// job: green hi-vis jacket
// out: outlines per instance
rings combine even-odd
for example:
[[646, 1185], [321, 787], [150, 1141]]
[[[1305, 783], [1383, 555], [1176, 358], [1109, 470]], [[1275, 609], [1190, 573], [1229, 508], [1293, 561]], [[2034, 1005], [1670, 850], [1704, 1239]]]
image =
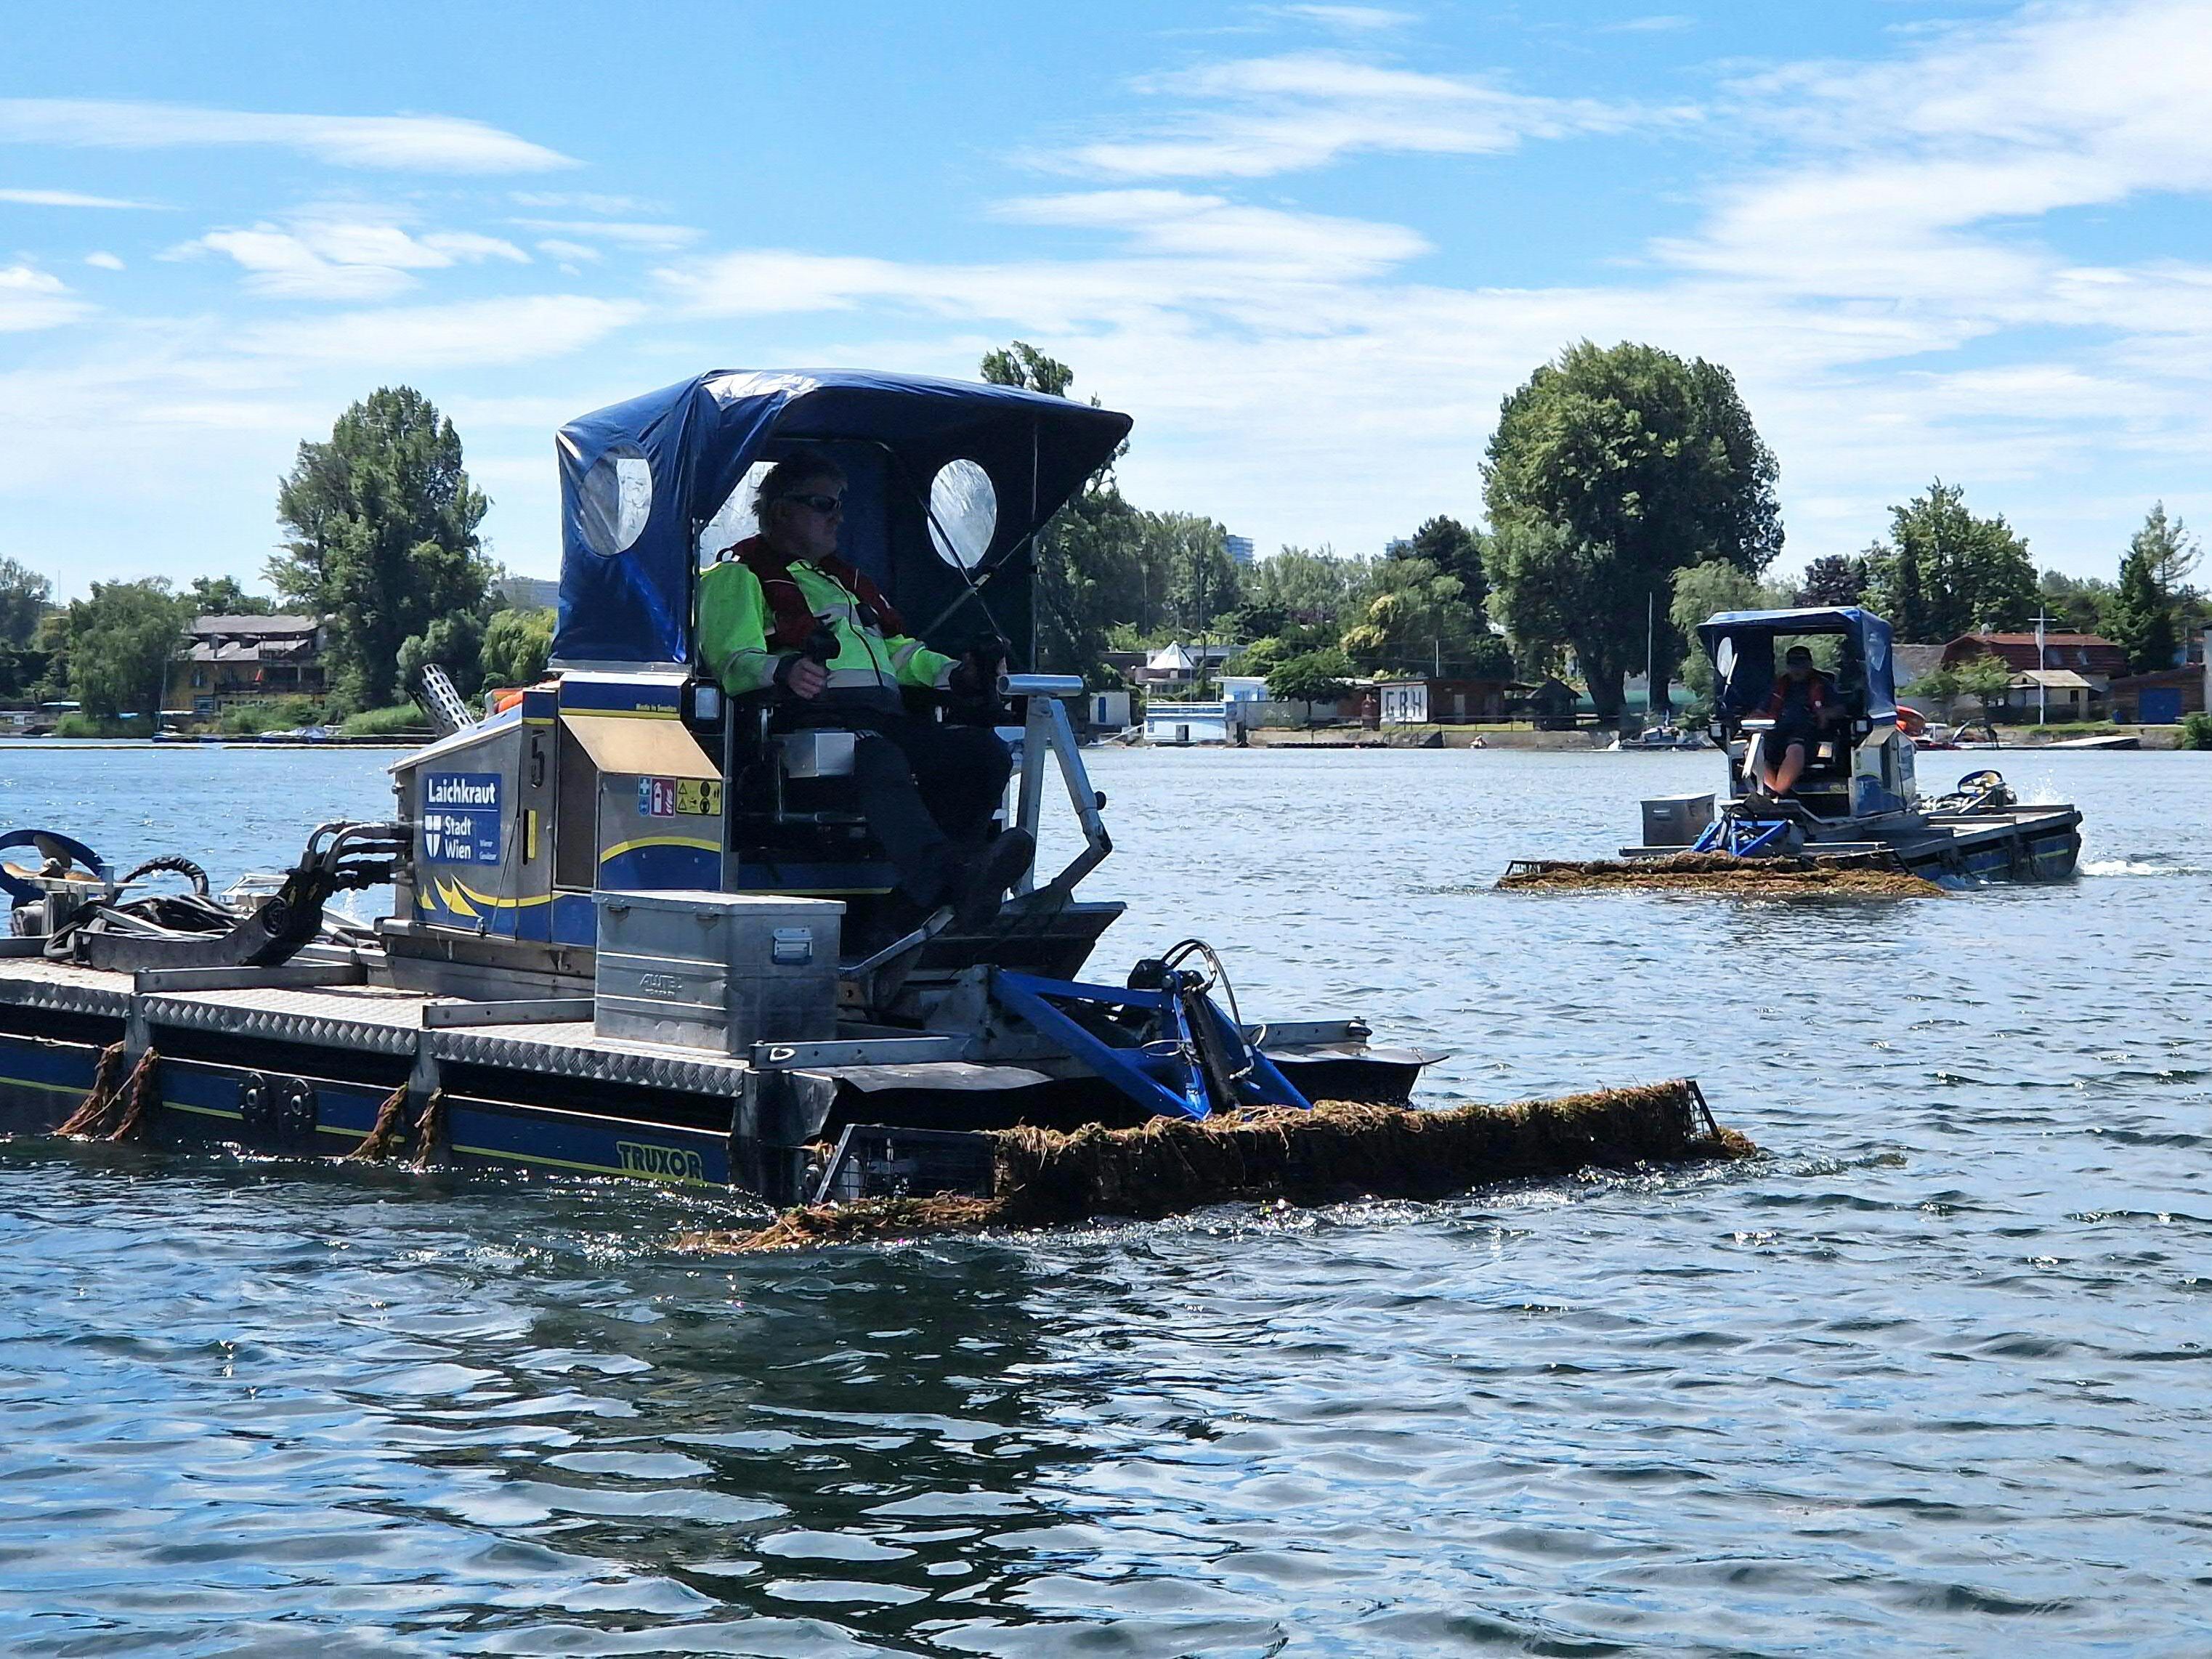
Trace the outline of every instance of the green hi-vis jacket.
[[[833, 629], [840, 648], [829, 665], [830, 690], [896, 691], [901, 686], [945, 689], [955, 661], [906, 635], [888, 637], [860, 623], [858, 599], [837, 580], [805, 561], [793, 560], [788, 569], [811, 611]], [[758, 579], [740, 560], [728, 559], [710, 568], [698, 585], [698, 642], [704, 664], [728, 694], [738, 696], [769, 687], [781, 658], [791, 653], [771, 649], [767, 639], [776, 623]]]

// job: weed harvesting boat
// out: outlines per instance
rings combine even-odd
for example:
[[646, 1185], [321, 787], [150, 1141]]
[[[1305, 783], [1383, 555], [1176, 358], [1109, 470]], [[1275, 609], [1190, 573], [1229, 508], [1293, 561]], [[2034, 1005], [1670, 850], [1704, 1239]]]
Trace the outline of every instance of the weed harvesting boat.
[[[1726, 791], [1645, 800], [1644, 842], [1621, 849], [1620, 861], [1513, 860], [1500, 884], [1511, 887], [1650, 884], [1781, 891], [1792, 872], [1820, 871], [1824, 878], [1798, 886], [1832, 893], [1856, 885], [1865, 891], [1899, 895], [1997, 881], [2054, 881], [2071, 876], [2079, 856], [2081, 815], [2071, 805], [2024, 805], [1996, 770], [1967, 772], [1950, 793], [1929, 799], [1918, 793], [1911, 715], [1896, 703], [1889, 623], [1858, 606], [1717, 613], [1698, 628], [1699, 644], [1713, 670], [1714, 713], [1706, 735], [1725, 758]], [[1803, 772], [1783, 794], [1764, 787], [1784, 734], [1770, 710], [1783, 693], [1778, 670], [1785, 641], [1826, 659], [1833, 718], [1807, 743]]]

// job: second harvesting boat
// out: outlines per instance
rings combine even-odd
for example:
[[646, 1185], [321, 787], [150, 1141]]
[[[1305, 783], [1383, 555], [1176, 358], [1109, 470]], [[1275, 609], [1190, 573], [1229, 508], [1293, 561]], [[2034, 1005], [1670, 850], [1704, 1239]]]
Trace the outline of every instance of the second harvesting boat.
[[[1656, 881], [1725, 888], [1731, 868], [1747, 878], [1853, 872], [1913, 878], [1951, 888], [1996, 880], [2056, 881], [2073, 874], [2081, 847], [2081, 815], [2072, 805], [2024, 805], [1995, 770], [1968, 772], [1948, 794], [1929, 798], [1918, 791], [1913, 745], [1896, 700], [1890, 624], [1861, 607], [1718, 612], [1698, 628], [1698, 642], [1712, 668], [1714, 709], [1708, 733], [1727, 770], [1723, 791], [1646, 800], [1643, 842], [1620, 849], [1621, 863], [1516, 860], [1503, 884], [1540, 886], [1632, 884], [1641, 872]], [[1785, 662], [1799, 658], [1794, 679]]]

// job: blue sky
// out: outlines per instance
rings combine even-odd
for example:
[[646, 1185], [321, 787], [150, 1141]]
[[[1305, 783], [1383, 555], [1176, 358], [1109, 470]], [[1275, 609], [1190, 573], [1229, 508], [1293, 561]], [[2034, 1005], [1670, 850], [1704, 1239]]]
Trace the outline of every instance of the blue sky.
[[707, 368], [852, 364], [971, 376], [980, 352], [1018, 336], [1074, 364], [1079, 388], [1137, 416], [1123, 485], [1140, 504], [1209, 514], [1257, 541], [1369, 551], [1435, 512], [1480, 516], [1480, 458], [1501, 397], [1571, 340], [1638, 338], [1729, 365], [1781, 464], [1789, 565], [1867, 544], [1898, 502], [1940, 475], [2027, 533], [2040, 562], [2106, 575], [2154, 498], [2197, 520], [2212, 515], [2212, 7], [2199, 0], [2076, 4], [738, 4], [16, 7], [0, 82], [0, 550], [50, 574], [64, 595], [108, 577], [258, 573], [274, 542], [273, 489], [298, 444], [378, 384], [413, 383], [454, 416], [493, 508], [485, 531], [510, 569], [550, 575], [557, 562], [551, 431], [570, 416]]

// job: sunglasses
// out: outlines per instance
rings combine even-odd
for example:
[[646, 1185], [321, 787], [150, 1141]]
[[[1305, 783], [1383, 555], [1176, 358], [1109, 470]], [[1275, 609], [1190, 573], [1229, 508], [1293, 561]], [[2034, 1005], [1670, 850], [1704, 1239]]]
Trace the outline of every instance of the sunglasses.
[[827, 517], [842, 512], [842, 497], [819, 494], [792, 494], [781, 498], [805, 506], [818, 514]]

